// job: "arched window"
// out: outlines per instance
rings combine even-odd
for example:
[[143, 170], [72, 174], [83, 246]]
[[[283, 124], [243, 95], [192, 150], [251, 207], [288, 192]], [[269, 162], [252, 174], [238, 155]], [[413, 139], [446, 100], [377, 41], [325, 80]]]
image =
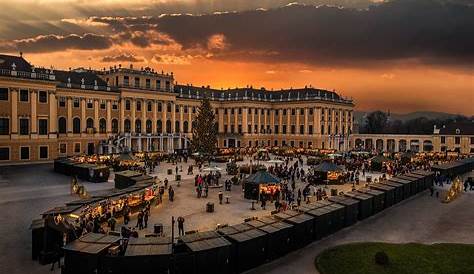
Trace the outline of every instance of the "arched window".
[[62, 117], [61, 116], [58, 120], [58, 131], [60, 134], [64, 134], [67, 133], [67, 123], [66, 118]]
[[188, 121], [184, 121], [183, 125], [183, 129], [184, 133], [188, 133], [188, 132], [189, 128], [188, 130], [189, 124], [188, 126]]
[[162, 112], [162, 103], [160, 103], [162, 102], [158, 103], [158, 112]]
[[146, 123], [146, 133], [152, 133], [152, 122], [151, 120], [147, 120]]
[[112, 122], [111, 127], [112, 125], [112, 133], [118, 133], [118, 126], [119, 128], [118, 124], [118, 120], [117, 119], [113, 119]]
[[175, 132], [180, 132], [180, 122], [179, 121], [175, 121]]
[[163, 133], [162, 130], [163, 132], [162, 126], [162, 122], [161, 120], [157, 120], [157, 133]]
[[102, 118], [99, 121], [99, 133], [106, 133], [106, 119]]
[[73, 119], [73, 133], [75, 133], [76, 134], [81, 132], [81, 123], [80, 118], [77, 117]]
[[88, 118], [86, 121], [86, 128], [93, 128], [94, 126], [94, 120], [92, 118]]
[[141, 127], [142, 129], [141, 120], [137, 119], [135, 122], [135, 132], [137, 133], [141, 133]]
[[131, 123], [129, 119], [126, 119], [124, 122], [124, 130], [126, 133], [130, 133], [131, 129]]
[[166, 133], [171, 133], [171, 122], [172, 121], [168, 120], [166, 122]]

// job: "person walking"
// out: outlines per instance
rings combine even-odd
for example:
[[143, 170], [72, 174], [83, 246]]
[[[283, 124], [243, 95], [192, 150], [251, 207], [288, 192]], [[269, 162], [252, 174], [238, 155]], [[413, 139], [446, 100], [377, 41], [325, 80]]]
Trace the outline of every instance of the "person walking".
[[169, 199], [172, 203], [174, 200], [174, 188], [173, 190], [172, 186], [170, 186], [168, 191], [169, 193]]
[[109, 226], [111, 231], [115, 231], [116, 221], [115, 217], [113, 215], [109, 218], [108, 223]]
[[149, 215], [149, 211], [145, 209], [144, 212], [144, 228], [147, 228], [148, 221]]
[[143, 229], [143, 211], [140, 211], [138, 214], [137, 218], [137, 222], [136, 227], [138, 227], [139, 230]]
[[179, 216], [177, 220], [178, 222], [178, 232], [179, 236], [184, 235], [184, 217], [180, 216], [180, 218]]

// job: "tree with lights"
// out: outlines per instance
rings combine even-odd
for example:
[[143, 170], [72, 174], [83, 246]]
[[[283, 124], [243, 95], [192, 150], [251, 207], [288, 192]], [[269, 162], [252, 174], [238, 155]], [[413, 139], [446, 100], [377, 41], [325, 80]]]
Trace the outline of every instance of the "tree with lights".
[[214, 113], [212, 110], [209, 99], [206, 98], [202, 100], [201, 105], [198, 110], [198, 112], [193, 121], [192, 137], [191, 146], [193, 153], [198, 153], [204, 157], [208, 157], [214, 155], [216, 151], [217, 147], [217, 135], [218, 131]]

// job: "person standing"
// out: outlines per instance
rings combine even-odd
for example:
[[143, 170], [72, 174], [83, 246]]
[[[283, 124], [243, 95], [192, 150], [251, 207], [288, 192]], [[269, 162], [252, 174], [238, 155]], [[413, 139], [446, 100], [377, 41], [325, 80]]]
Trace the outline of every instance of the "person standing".
[[143, 216], [144, 222], [144, 228], [147, 228], [148, 221], [149, 215], [149, 211], [145, 209], [144, 212], [144, 218]]
[[108, 223], [111, 231], [115, 231], [116, 220], [114, 216], [113, 215], [109, 218]]
[[177, 220], [178, 222], [178, 232], [179, 236], [184, 235], [184, 217], [180, 216], [180, 218], [179, 216]]

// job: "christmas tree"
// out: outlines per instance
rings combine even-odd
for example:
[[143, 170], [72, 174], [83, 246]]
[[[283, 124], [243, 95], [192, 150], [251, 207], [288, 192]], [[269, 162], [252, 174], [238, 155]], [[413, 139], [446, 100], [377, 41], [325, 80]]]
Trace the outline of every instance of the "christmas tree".
[[210, 104], [209, 99], [203, 99], [199, 108], [197, 116], [194, 118], [193, 123], [191, 147], [193, 153], [198, 153], [206, 157], [213, 155], [216, 151], [217, 145], [217, 124], [215, 118], [214, 112], [213, 112]]

